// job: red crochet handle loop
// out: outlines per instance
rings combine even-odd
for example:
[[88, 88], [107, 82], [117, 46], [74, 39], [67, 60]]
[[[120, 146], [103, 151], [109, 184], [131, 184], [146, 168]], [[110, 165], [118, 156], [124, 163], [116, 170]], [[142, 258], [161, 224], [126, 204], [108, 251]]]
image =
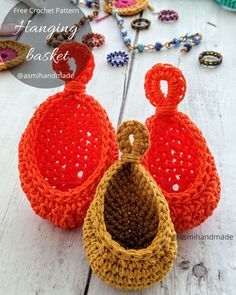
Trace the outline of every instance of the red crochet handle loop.
[[[157, 64], [151, 68], [147, 73], [145, 79], [145, 84], [144, 84], [146, 96], [149, 100], [153, 106], [158, 107], [158, 110], [164, 112], [169, 112], [177, 109], [178, 104], [182, 101], [185, 95], [186, 91], [186, 82], [185, 78], [182, 73], [179, 69], [169, 64]], [[161, 85], [161, 81], [167, 81], [168, 85], [168, 90], [166, 95], [162, 92]]]
[[[59, 76], [62, 81], [68, 82], [74, 80], [79, 81], [84, 84], [87, 84], [92, 77], [94, 68], [95, 67], [93, 54], [89, 51], [88, 47], [78, 42], [68, 42], [61, 45], [55, 53], [53, 58], [52, 66], [55, 71]], [[69, 59], [72, 58], [75, 60], [76, 68], [75, 72], [70, 68]]]

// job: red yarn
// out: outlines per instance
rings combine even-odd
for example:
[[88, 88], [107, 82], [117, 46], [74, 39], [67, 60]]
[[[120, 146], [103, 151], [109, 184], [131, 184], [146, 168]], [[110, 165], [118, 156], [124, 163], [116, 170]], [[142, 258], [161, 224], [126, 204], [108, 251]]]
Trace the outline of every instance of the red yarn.
[[[214, 160], [209, 150], [206, 142], [201, 132], [187, 116], [177, 110], [178, 103], [180, 103], [184, 97], [186, 90], [186, 82], [182, 72], [178, 69], [168, 64], [157, 64], [146, 74], [145, 83], [145, 89], [147, 97], [153, 105], [157, 107], [156, 114], [146, 121], [146, 125], [149, 129], [151, 141], [151, 146], [146, 155], [144, 162], [145, 165], [162, 190], [169, 204], [172, 219], [177, 231], [190, 229], [202, 223], [210, 216], [217, 205], [220, 197], [220, 181], [216, 169]], [[168, 88], [167, 95], [163, 94], [160, 84], [162, 80], [168, 81]]]
[[[76, 63], [81, 66], [76, 69], [76, 78], [72, 81], [68, 80], [63, 93], [58, 93], [50, 97], [39, 106], [29, 123], [21, 139], [19, 146], [19, 169], [22, 188], [27, 196], [35, 212], [42, 217], [63, 228], [72, 228], [82, 223], [94, 195], [97, 186], [104, 173], [118, 157], [118, 149], [114, 131], [105, 111], [93, 97], [85, 94], [85, 84], [91, 79], [94, 68], [94, 58], [86, 46], [75, 42], [62, 44], [57, 54], [64, 53], [67, 49], [70, 53], [70, 57], [74, 56], [74, 49], [80, 58], [80, 63], [76, 56]], [[53, 68], [59, 73], [65, 74], [71, 72], [67, 61], [60, 64], [53, 64]]]
[[[63, 81], [68, 82], [72, 80], [71, 75], [73, 76], [73, 71], [70, 67], [69, 60], [73, 58], [75, 60], [76, 68], [74, 75], [74, 79], [84, 84], [88, 83], [92, 77], [94, 68], [95, 66], [94, 62], [94, 58], [90, 51], [83, 45], [77, 42], [68, 42], [60, 46], [58, 51], [56, 51], [52, 65], [53, 68]], [[59, 60], [59, 63], [54, 61]]]

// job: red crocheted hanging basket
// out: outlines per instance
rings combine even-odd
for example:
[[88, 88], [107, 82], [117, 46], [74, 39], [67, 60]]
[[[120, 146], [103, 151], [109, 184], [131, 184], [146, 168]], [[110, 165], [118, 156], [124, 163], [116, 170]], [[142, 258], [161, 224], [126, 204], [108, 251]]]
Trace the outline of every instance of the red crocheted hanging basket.
[[[172, 220], [177, 231], [190, 229], [201, 224], [209, 217], [217, 206], [220, 198], [220, 182], [213, 157], [201, 132], [191, 120], [188, 116], [178, 111], [177, 106], [183, 100], [186, 90], [186, 81], [181, 71], [169, 64], [157, 64], [147, 72], [145, 80], [145, 87], [146, 95], [153, 106], [157, 107], [156, 114], [146, 120], [146, 125], [150, 132], [151, 146], [144, 159], [144, 164], [158, 184], [161, 188], [169, 204]], [[167, 96], [161, 90], [161, 81], [167, 81], [168, 85]]]
[[[112, 126], [105, 111], [93, 97], [85, 94], [85, 87], [91, 78], [95, 67], [93, 55], [86, 46], [76, 42], [62, 44], [56, 55], [69, 53], [66, 60], [62, 60], [58, 63], [53, 62], [53, 67], [60, 76], [67, 82], [63, 92], [53, 95], [40, 105], [31, 119], [19, 143], [19, 171], [22, 188], [30, 202], [35, 213], [62, 228], [74, 228], [83, 222], [87, 210], [94, 196], [96, 188], [103, 174], [118, 157], [118, 149], [115, 134]], [[69, 58], [74, 58], [77, 65], [75, 79], [71, 81], [68, 74], [72, 74], [69, 64]]]

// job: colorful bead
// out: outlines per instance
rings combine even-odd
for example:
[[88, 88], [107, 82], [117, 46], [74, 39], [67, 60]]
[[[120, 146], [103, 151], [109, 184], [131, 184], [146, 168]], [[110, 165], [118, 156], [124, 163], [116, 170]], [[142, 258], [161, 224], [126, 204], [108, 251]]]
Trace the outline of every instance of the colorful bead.
[[92, 3], [95, 1], [90, 0], [86, 0], [86, 6], [90, 8], [92, 7]]
[[99, 47], [103, 45], [105, 41], [105, 37], [103, 35], [95, 33], [89, 33], [91, 34], [87, 34], [82, 37], [82, 43], [83, 43], [89, 47], [90, 48]]
[[156, 51], [160, 51], [161, 50], [163, 46], [160, 42], [156, 42], [155, 45], [155, 47]]
[[158, 17], [160, 21], [170, 23], [168, 22], [173, 22], [177, 21], [179, 17], [177, 12], [174, 10], [161, 10], [158, 15]]
[[180, 40], [178, 38], [174, 38], [173, 41], [173, 43], [174, 47], [178, 47], [180, 44]]
[[144, 51], [144, 45], [143, 44], [139, 44], [138, 43], [137, 48], [140, 53]]
[[214, 51], [203, 51], [199, 56], [199, 61], [201, 65], [208, 67], [213, 67], [217, 66], [221, 64], [223, 60], [223, 56], [219, 53]]
[[128, 37], [123, 37], [123, 42], [126, 44], [130, 44], [131, 43], [131, 39]]
[[200, 36], [196, 36], [193, 38], [193, 42], [197, 45], [200, 44], [201, 40], [201, 37]]
[[136, 18], [138, 19], [134, 19], [131, 23], [131, 27], [136, 30], [146, 30], [150, 27], [151, 23], [151, 21], [147, 19], [143, 18]]
[[116, 51], [107, 55], [107, 62], [113, 66], [114, 68], [114, 66], [119, 67], [121, 67], [128, 63], [129, 59], [129, 57], [127, 53], [128, 52], [123, 52], [119, 51], [119, 52]]
[[126, 36], [127, 34], [127, 30], [123, 28], [120, 30], [122, 36]]
[[192, 46], [190, 43], [185, 43], [183, 46], [186, 52], [189, 52], [191, 50]]
[[119, 11], [115, 9], [112, 10], [112, 15], [115, 16], [119, 14]]
[[123, 25], [124, 23], [124, 22], [123, 18], [118, 18], [117, 21], [118, 26], [119, 25]]

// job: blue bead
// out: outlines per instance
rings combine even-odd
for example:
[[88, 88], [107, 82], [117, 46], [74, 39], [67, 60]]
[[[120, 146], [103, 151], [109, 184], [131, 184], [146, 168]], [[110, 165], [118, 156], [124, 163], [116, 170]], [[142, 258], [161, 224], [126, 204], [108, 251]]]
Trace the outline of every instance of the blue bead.
[[140, 53], [144, 51], [144, 45], [143, 44], [139, 44], [138, 43], [137, 48]]
[[118, 20], [117, 18], [117, 24], [120, 25], [124, 23], [124, 22], [123, 18], [119, 18]]
[[191, 50], [192, 46], [191, 44], [187, 43], [185, 43], [184, 46], [185, 47], [187, 52]]
[[122, 36], [126, 36], [127, 34], [127, 30], [123, 28], [120, 30], [120, 32]]
[[90, 8], [92, 7], [92, 5], [93, 1], [89, 0], [86, 0], [86, 6]]
[[201, 40], [200, 36], [195, 36], [194, 38], [194, 42], [196, 45], [200, 44]]
[[156, 41], [155, 46], [156, 51], [160, 51], [163, 46], [161, 43], [157, 42]]
[[131, 43], [131, 39], [127, 37], [125, 37], [124, 36], [123, 41], [125, 44], [130, 44]]
[[173, 43], [174, 47], [178, 47], [180, 44], [180, 40], [178, 38], [174, 38], [173, 41]]

